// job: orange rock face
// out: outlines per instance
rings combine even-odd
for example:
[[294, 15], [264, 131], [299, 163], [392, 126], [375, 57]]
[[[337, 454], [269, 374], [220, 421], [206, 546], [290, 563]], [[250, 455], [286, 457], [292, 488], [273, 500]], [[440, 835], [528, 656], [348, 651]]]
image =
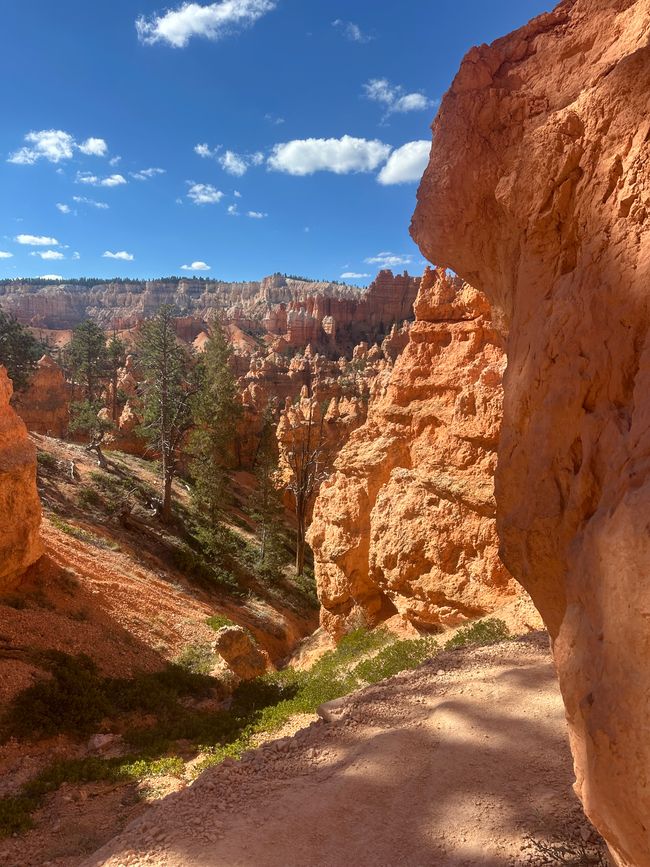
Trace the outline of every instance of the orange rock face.
[[650, 581], [650, 475], [650, 323], [648, 277], [650, 270], [650, 57], [648, 0], [572, 0], [492, 45], [473, 49], [466, 57], [435, 122], [431, 160], [421, 185], [412, 232], [425, 256], [454, 270], [491, 297], [507, 334], [508, 371], [505, 380], [505, 410], [497, 476], [498, 526], [505, 563], [530, 592], [549, 628], [572, 738], [578, 790], [590, 818], [604, 835], [619, 865], [650, 865], [650, 738]]
[[60, 438], [64, 437], [68, 431], [70, 394], [63, 372], [53, 359], [45, 355], [39, 361], [28, 389], [15, 400], [15, 408], [29, 430], [38, 433]]
[[39, 534], [41, 515], [41, 507], [36, 487], [36, 451], [28, 437], [25, 425], [10, 405], [12, 386], [4, 367], [0, 367], [0, 513], [2, 520], [0, 531], [0, 589], [10, 588], [21, 574], [41, 556], [42, 552]]
[[363, 620], [373, 625], [398, 612], [418, 626], [449, 625], [493, 611], [516, 593], [516, 585], [498, 558], [493, 483], [501, 410], [501, 379], [505, 361], [501, 341], [492, 324], [487, 300], [465, 283], [447, 277], [443, 271], [428, 271], [423, 278], [416, 304], [416, 321], [409, 331], [408, 343], [393, 369], [375, 380], [366, 423], [353, 433], [335, 461], [335, 474], [321, 486], [308, 539], [314, 551], [322, 624], [334, 636]]

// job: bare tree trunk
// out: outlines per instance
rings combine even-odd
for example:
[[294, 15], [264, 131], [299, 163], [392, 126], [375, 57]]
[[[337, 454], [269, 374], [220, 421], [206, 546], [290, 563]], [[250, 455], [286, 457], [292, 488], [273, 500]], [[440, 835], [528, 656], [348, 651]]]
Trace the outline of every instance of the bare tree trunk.
[[172, 516], [172, 489], [173, 475], [170, 458], [163, 451], [162, 460], [162, 476], [163, 480], [162, 503], [162, 512], [161, 514], [163, 522], [170, 523]]
[[296, 575], [301, 576], [304, 572], [305, 550], [305, 517], [302, 509], [297, 516], [298, 527], [297, 525], [296, 544]]

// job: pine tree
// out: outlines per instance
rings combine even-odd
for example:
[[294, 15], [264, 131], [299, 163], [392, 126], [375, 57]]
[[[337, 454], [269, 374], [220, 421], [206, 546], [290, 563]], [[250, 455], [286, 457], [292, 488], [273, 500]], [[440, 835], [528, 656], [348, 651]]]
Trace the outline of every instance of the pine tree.
[[4, 365], [13, 383], [14, 391], [19, 392], [25, 390], [28, 386], [37, 362], [44, 352], [45, 346], [15, 319], [7, 315], [4, 311], [0, 310], [0, 364]]
[[118, 376], [120, 368], [124, 366], [126, 359], [126, 349], [125, 345], [116, 335], [115, 330], [112, 337], [107, 346], [107, 367], [110, 385], [111, 408], [111, 418], [115, 424], [118, 419]]
[[99, 414], [103, 407], [102, 393], [106, 384], [107, 358], [106, 339], [101, 327], [88, 319], [75, 328], [66, 355], [76, 399], [70, 404], [70, 431], [87, 435], [89, 439], [88, 450], [96, 453], [100, 466], [105, 467], [106, 463], [101, 446], [105, 435], [111, 426], [109, 421], [99, 418]]
[[271, 577], [278, 577], [285, 559], [282, 537], [282, 515], [284, 510], [281, 493], [276, 484], [278, 469], [278, 451], [274, 420], [271, 411], [266, 410], [254, 470], [256, 486], [252, 494], [249, 507], [251, 516], [257, 525], [257, 533], [259, 540], [259, 561], [261, 569]]
[[164, 304], [150, 321], [144, 322], [137, 344], [144, 380], [142, 384], [142, 421], [140, 432], [161, 457], [162, 520], [169, 523], [172, 513], [172, 485], [178, 471], [179, 454], [186, 435], [192, 425], [191, 404], [197, 389], [195, 363], [189, 352], [176, 339], [174, 308]]
[[193, 415], [194, 429], [189, 443], [192, 454], [191, 471], [194, 482], [194, 499], [204, 532], [204, 538], [217, 538], [229, 499], [227, 470], [232, 465], [237, 423], [241, 410], [237, 398], [237, 388], [231, 365], [231, 349], [220, 323], [215, 323], [199, 365], [200, 379], [200, 388], [193, 401]]

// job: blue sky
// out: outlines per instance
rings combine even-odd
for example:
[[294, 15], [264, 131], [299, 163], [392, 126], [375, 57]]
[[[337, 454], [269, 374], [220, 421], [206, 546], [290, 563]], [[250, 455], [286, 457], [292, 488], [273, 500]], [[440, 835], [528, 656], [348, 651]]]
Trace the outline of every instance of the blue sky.
[[[467, 48], [493, 40], [551, 7], [549, 0], [454, 0], [404, 0], [401, 4], [363, 0], [232, 0], [186, 3], [160, 0], [57, 0], [20, 0], [3, 11], [0, 60], [3, 112], [0, 140], [0, 277], [51, 275], [142, 278], [184, 273], [229, 280], [257, 279], [274, 270], [334, 280], [346, 274], [374, 275], [381, 265], [421, 272], [422, 261], [407, 232], [436, 103], [449, 85]], [[368, 276], [345, 278], [365, 285]]]

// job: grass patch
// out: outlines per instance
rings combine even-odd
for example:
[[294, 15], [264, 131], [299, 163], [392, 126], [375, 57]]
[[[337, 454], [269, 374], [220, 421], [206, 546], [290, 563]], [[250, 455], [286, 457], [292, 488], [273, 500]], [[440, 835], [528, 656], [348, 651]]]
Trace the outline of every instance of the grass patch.
[[178, 665], [192, 673], [202, 675], [209, 675], [215, 664], [217, 659], [216, 655], [208, 644], [193, 644], [185, 647], [175, 661]]
[[453, 638], [446, 642], [444, 649], [450, 650], [469, 645], [485, 646], [501, 642], [511, 638], [510, 632], [504, 621], [496, 618], [490, 618], [472, 624], [460, 629]]
[[102, 549], [115, 551], [119, 550], [119, 545], [103, 538], [97, 536], [77, 526], [68, 523], [55, 514], [50, 513], [49, 518], [54, 527], [67, 535], [94, 546]]
[[397, 641], [380, 650], [376, 655], [359, 663], [354, 670], [354, 674], [360, 679], [369, 683], [374, 683], [389, 677], [395, 676], [405, 670], [413, 668], [422, 663], [434, 653], [437, 648], [437, 643], [434, 639], [428, 637], [419, 639], [409, 639]]
[[214, 615], [207, 618], [206, 621], [207, 625], [211, 627], [214, 631], [218, 631], [222, 628], [236, 625], [233, 621], [226, 616], [222, 615]]

